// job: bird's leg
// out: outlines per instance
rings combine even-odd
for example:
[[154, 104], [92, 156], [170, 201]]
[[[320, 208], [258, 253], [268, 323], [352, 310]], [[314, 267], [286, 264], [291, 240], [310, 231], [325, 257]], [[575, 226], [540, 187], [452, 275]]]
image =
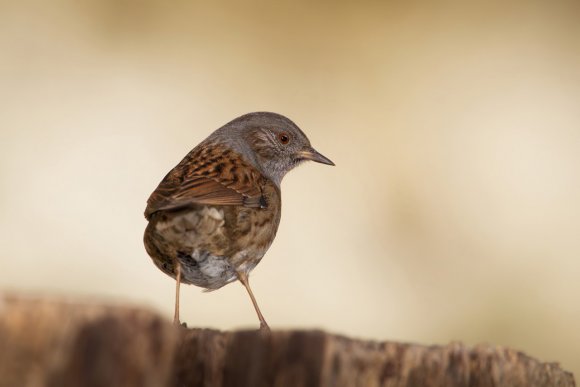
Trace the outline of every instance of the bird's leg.
[[248, 274], [244, 272], [237, 272], [237, 276], [239, 280], [245, 287], [250, 297], [256, 312], [260, 321], [260, 329], [269, 333], [270, 329], [266, 322], [264, 317], [261, 312], [249, 284]]
[[179, 325], [180, 324], [179, 317], [179, 301], [180, 293], [181, 271], [181, 265], [178, 259], [175, 260], [176, 282], [176, 289], [175, 302], [174, 317], [174, 321], [173, 321], [175, 325]]

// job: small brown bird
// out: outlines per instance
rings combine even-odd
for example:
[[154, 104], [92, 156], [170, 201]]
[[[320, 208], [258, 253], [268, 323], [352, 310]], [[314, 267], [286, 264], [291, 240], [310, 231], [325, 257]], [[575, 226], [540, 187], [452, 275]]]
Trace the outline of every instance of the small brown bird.
[[281, 200], [280, 183], [286, 173], [304, 161], [310, 160], [329, 165], [335, 164], [311, 147], [308, 138], [292, 121], [282, 115], [266, 112], [257, 112], [241, 116], [218, 129], [186, 155], [184, 159], [168, 173], [148, 199], [145, 216], [149, 223], [145, 231], [144, 240], [146, 250], [158, 268], [176, 280], [176, 293], [174, 323], [179, 324], [179, 287], [181, 282], [202, 287], [210, 292], [236, 280], [240, 281], [247, 290], [260, 321], [260, 329], [269, 330], [250, 287], [248, 278], [251, 271], [260, 261], [274, 240], [281, 217]]

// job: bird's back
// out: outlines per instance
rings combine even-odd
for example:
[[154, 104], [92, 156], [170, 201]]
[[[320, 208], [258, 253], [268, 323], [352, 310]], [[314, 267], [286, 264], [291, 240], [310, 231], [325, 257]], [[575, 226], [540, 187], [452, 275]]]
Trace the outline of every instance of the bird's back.
[[[281, 214], [281, 198], [279, 188], [272, 182], [260, 176], [259, 171], [251, 171], [258, 176], [256, 189], [259, 194], [259, 205], [234, 204], [230, 205], [216, 205], [199, 203], [194, 200], [187, 202], [180, 202], [178, 206], [172, 207], [168, 201], [168, 208], [155, 210], [150, 215], [144, 238], [146, 248], [157, 267], [170, 276], [175, 277], [175, 260], [179, 260], [182, 267], [182, 282], [189, 283], [209, 289], [217, 289], [236, 279], [236, 271], [242, 271], [248, 273], [256, 266], [270, 246], [276, 234]], [[163, 190], [164, 181], [159, 185]], [[170, 171], [169, 178], [174, 179]]]

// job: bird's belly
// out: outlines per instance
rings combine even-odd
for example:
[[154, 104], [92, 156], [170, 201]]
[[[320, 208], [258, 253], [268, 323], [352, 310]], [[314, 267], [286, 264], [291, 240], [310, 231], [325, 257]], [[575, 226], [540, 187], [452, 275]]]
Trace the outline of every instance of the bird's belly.
[[179, 260], [181, 267], [182, 282], [188, 283], [203, 287], [207, 289], [217, 289], [236, 279], [236, 270], [227, 257], [223, 256], [217, 256], [203, 250], [196, 249], [189, 255], [182, 253], [178, 253], [177, 259]]
[[[266, 210], [219, 206], [201, 206], [177, 212], [160, 214], [159, 218], [148, 227], [145, 239], [155, 244], [155, 248], [148, 250], [156, 265], [163, 271], [175, 278], [175, 260], [179, 261], [181, 265], [182, 282], [210, 289], [217, 289], [237, 279], [236, 272], [241, 271], [248, 273], [256, 266], [266, 252], [275, 236], [278, 220]], [[276, 224], [272, 224], [271, 219], [276, 220]], [[147, 233], [153, 234], [148, 238]]]

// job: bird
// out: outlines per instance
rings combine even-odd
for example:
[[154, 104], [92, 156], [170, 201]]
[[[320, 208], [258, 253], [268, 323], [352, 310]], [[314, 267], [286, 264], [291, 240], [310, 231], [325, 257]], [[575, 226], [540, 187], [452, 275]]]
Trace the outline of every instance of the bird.
[[179, 310], [180, 283], [191, 284], [211, 292], [237, 280], [244, 286], [251, 300], [263, 331], [270, 331], [249, 284], [249, 274], [262, 259], [274, 240], [281, 218], [281, 183], [285, 174], [307, 160], [334, 166], [333, 162], [313, 148], [305, 133], [289, 118], [273, 112], [253, 112], [238, 117], [216, 130], [194, 148], [164, 177], [148, 199], [144, 215], [148, 222], [144, 235], [145, 248], [156, 267], [176, 281], [174, 316], [174, 323], [180, 325]]

